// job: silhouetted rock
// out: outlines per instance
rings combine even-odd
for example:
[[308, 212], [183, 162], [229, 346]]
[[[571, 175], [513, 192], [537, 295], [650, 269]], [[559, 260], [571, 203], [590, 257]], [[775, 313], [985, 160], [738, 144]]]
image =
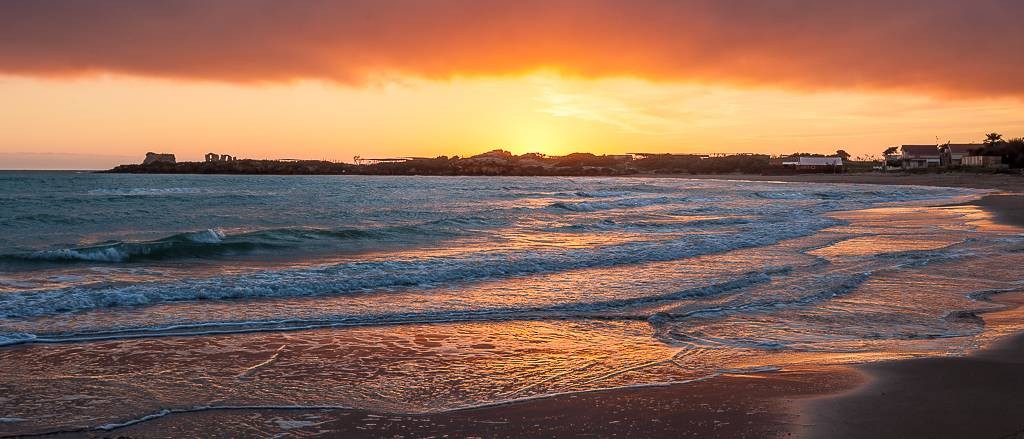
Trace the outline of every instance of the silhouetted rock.
[[157, 163], [176, 163], [176, 159], [174, 154], [159, 153], [147, 152], [144, 160], [141, 165], [149, 165]]

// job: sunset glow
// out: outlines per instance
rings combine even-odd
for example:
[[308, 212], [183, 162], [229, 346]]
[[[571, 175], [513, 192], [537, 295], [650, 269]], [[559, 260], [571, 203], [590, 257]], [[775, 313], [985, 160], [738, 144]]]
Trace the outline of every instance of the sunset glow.
[[505, 438], [942, 438], [1019, 437], [1024, 427], [1016, 396], [1024, 392], [1024, 129], [1024, 0], [0, 0], [0, 437], [359, 438], [428, 437]]
[[[315, 3], [281, 12], [273, 3], [240, 5], [108, 3], [109, 8], [79, 4], [64, 5], [60, 14], [45, 14], [45, 2], [7, 2], [0, 9], [0, 168], [83, 166], [96, 169], [135, 160], [146, 151], [166, 151], [190, 161], [213, 149], [249, 158], [302, 158], [352, 161], [352, 157], [470, 155], [500, 147], [516, 153], [751, 152], [779, 154], [798, 151], [831, 152], [840, 147], [856, 155], [877, 155], [888, 145], [902, 143], [976, 142], [994, 128], [1012, 134], [1024, 131], [1024, 86], [1018, 76], [999, 73], [1009, 66], [1022, 64], [1021, 37], [1002, 27], [991, 35], [965, 25], [970, 16], [999, 21], [1012, 14], [990, 14], [1020, 7], [1013, 2], [935, 3], [924, 16], [911, 5], [818, 6], [814, 1], [767, 6], [757, 2], [617, 3], [567, 3], [413, 2], [384, 5], [375, 2]], [[971, 33], [971, 39], [927, 31], [933, 26]], [[255, 33], [258, 29], [278, 27], [282, 32]]]

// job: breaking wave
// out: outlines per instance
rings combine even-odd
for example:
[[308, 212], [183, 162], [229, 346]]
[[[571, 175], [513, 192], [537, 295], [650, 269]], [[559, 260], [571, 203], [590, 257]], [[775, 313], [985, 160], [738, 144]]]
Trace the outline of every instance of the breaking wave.
[[553, 203], [548, 207], [574, 212], [592, 212], [601, 210], [643, 207], [684, 201], [680, 199], [673, 199], [666, 197], [658, 197], [656, 198], [627, 198], [613, 201], [601, 202], [557, 202]]
[[43, 261], [52, 263], [73, 262], [121, 263], [156, 260], [216, 257], [231, 254], [242, 254], [258, 250], [300, 247], [310, 242], [368, 240], [395, 241], [420, 239], [433, 236], [454, 236], [470, 232], [476, 228], [487, 228], [501, 223], [476, 217], [446, 219], [416, 224], [370, 229], [281, 228], [228, 234], [219, 229], [211, 229], [177, 234], [151, 241], [116, 241], [80, 247], [63, 248], [15, 254], [0, 255], [0, 261], [17, 262]]
[[0, 316], [24, 317], [120, 306], [142, 306], [171, 301], [315, 296], [442, 284], [537, 274], [553, 273], [577, 269], [599, 268], [650, 262], [677, 260], [702, 255], [771, 244], [785, 239], [807, 235], [839, 222], [821, 217], [812, 217], [799, 221], [780, 221], [772, 234], [765, 234], [753, 228], [733, 234], [686, 235], [669, 240], [650, 242], [631, 242], [601, 247], [551, 250], [547, 251], [501, 251], [437, 257], [350, 262], [295, 269], [265, 271], [236, 276], [211, 279], [191, 279], [162, 283], [148, 283], [98, 288], [78, 286], [46, 291], [20, 292], [0, 295]]
[[225, 236], [220, 230], [209, 229], [201, 231], [178, 234], [154, 241], [140, 242], [118, 242], [82, 247], [40, 251], [26, 254], [5, 256], [6, 259], [37, 260], [54, 262], [67, 261], [124, 262], [141, 259], [158, 259], [185, 256], [199, 256], [214, 249], [226, 250], [230, 247], [241, 249], [247, 247], [246, 243], [235, 243], [223, 247]]
[[[732, 279], [724, 280], [702, 286], [660, 294], [632, 298], [612, 299], [589, 302], [577, 302], [538, 306], [505, 307], [470, 310], [407, 312], [394, 312], [364, 315], [330, 315], [312, 319], [307, 318], [235, 321], [210, 321], [198, 323], [187, 323], [164, 326], [130, 327], [91, 332], [78, 332], [54, 335], [40, 335], [24, 333], [14, 333], [0, 334], [0, 346], [16, 344], [83, 341], [170, 336], [296, 330], [344, 326], [348, 327], [424, 323], [547, 319], [602, 318], [595, 314], [603, 311], [636, 307], [689, 298], [710, 297], [725, 294], [751, 286], [768, 282], [773, 276], [786, 274], [790, 271], [790, 267], [767, 267], [763, 270], [746, 273]], [[615, 318], [643, 319], [647, 317], [626, 315]]]
[[179, 187], [171, 187], [169, 188], [101, 188], [88, 191], [88, 194], [93, 195], [124, 196], [155, 196], [170, 195], [193, 194], [199, 194], [204, 192], [200, 188]]

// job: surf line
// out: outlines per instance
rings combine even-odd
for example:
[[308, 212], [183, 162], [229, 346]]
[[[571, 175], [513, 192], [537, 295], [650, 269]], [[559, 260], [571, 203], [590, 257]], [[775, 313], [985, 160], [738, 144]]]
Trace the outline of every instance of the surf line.
[[241, 373], [236, 377], [241, 378], [247, 378], [251, 373], [256, 371], [275, 362], [280, 356], [286, 346], [285, 344], [282, 344], [268, 359], [264, 361], [252, 366], [247, 368]]

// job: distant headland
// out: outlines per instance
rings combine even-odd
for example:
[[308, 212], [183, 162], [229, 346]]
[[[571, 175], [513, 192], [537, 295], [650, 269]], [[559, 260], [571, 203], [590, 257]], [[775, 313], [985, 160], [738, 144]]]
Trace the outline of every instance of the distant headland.
[[536, 153], [518, 155], [499, 149], [468, 157], [457, 156], [380, 158], [354, 157], [353, 163], [318, 160], [285, 159], [271, 160], [242, 159], [227, 154], [207, 153], [203, 162], [178, 162], [173, 154], [149, 152], [141, 164], [120, 165], [104, 173], [299, 175], [457, 175], [502, 176], [608, 176], [642, 174], [736, 174], [781, 175], [799, 173], [837, 173], [883, 171], [928, 172], [960, 171], [993, 173], [1002, 172], [1018, 173], [1024, 166], [1024, 138], [1003, 140], [1001, 135], [992, 132], [983, 143], [967, 144], [900, 145], [887, 148], [880, 157], [852, 157], [841, 149], [830, 155], [801, 153], [779, 156], [737, 153], [721, 154], [691, 154], [637, 153], [610, 155], [597, 155], [589, 153], [574, 153], [563, 156], [552, 156]]
[[[457, 156], [382, 158], [372, 159], [355, 157], [354, 163], [295, 159], [261, 160], [242, 159], [213, 153], [207, 154], [204, 162], [177, 162], [172, 154], [148, 153], [142, 164], [121, 165], [104, 172], [115, 173], [218, 174], [316, 175], [468, 175], [491, 176], [609, 176], [654, 173], [762, 173], [772, 170], [783, 172], [789, 168], [775, 165], [772, 156], [757, 154], [664, 154], [642, 153], [611, 155], [597, 155], [589, 153], [575, 153], [563, 156], [551, 156], [535, 153], [516, 155], [503, 150], [495, 150], [470, 157]], [[839, 157], [829, 158], [819, 156], [816, 165], [806, 167], [805, 171], [826, 172], [842, 172], [856, 163]]]

